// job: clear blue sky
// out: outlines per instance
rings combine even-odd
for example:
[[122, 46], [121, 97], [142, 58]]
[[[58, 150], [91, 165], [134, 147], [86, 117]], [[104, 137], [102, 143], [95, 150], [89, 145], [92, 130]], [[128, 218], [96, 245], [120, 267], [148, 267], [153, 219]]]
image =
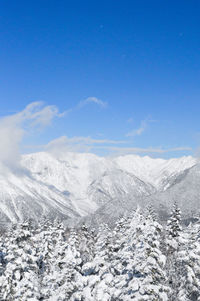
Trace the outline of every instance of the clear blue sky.
[[[6, 115], [23, 110], [26, 105], [35, 101], [43, 101], [48, 105], [56, 105], [60, 112], [75, 108], [63, 117], [55, 119], [50, 128], [29, 137], [26, 142], [32, 144], [43, 144], [64, 135], [70, 138], [76, 136], [97, 139], [122, 140], [126, 142], [115, 147], [170, 149], [190, 147], [193, 150], [172, 151], [162, 154], [152, 154], [167, 157], [191, 154], [198, 148], [200, 140], [200, 1], [177, 0], [115, 1], [68, 1], [56, 0], [12, 1], [0, 0], [0, 115]], [[84, 101], [90, 96], [107, 103], [106, 108], [91, 101], [83, 106], [77, 104]], [[97, 152], [107, 152], [100, 148]]]

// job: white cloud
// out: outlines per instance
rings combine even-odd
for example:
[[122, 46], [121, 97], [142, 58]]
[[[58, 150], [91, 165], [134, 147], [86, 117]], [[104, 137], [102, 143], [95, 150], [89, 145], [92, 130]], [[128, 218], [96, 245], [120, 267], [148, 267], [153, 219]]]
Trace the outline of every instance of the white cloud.
[[93, 149], [100, 148], [99, 145], [105, 145], [102, 147], [106, 147], [106, 145], [117, 145], [126, 143], [126, 141], [121, 141], [105, 139], [94, 139], [90, 137], [74, 137], [70, 138], [66, 136], [62, 136], [49, 142], [47, 145], [43, 146], [43, 149], [54, 154], [55, 155], [57, 155], [62, 156], [60, 155], [65, 154], [68, 152], [91, 152]]
[[91, 149], [90, 148], [84, 140], [79, 137], [69, 138], [65, 136], [63, 136], [49, 142], [46, 146], [43, 147], [45, 151], [46, 151], [58, 156], [62, 156], [62, 155], [67, 153], [68, 152], [87, 152]]
[[62, 113], [59, 114], [60, 117], [64, 116], [73, 112], [81, 109], [86, 106], [90, 104], [95, 104], [103, 108], [106, 108], [107, 107], [107, 103], [96, 97], [89, 97], [77, 103], [75, 106], [68, 109]]
[[134, 147], [130, 147], [106, 146], [98, 147], [98, 148], [102, 148], [108, 150], [106, 151], [110, 151], [110, 154], [118, 155], [135, 154], [162, 154], [171, 152], [192, 151], [192, 148], [190, 147], [179, 147], [166, 149], [162, 148], [156, 148], [150, 147], [144, 148]]
[[95, 153], [100, 150], [104, 150], [107, 154], [112, 155], [138, 154], [162, 154], [170, 152], [192, 151], [192, 148], [188, 147], [179, 147], [166, 149], [162, 148], [157, 148], [149, 147], [145, 148], [133, 147], [124, 147], [120, 145], [129, 143], [126, 141], [121, 141], [105, 139], [94, 139], [90, 137], [74, 137], [70, 138], [66, 136], [63, 136], [51, 141], [47, 145], [43, 146], [44, 150], [53, 154], [60, 157], [68, 152], [93, 152]]
[[25, 109], [20, 112], [7, 116], [0, 118], [0, 141], [1, 139], [0, 148], [0, 172], [7, 170], [18, 171], [21, 169], [20, 164], [20, 144], [25, 134], [31, 130], [37, 127], [42, 128], [47, 126], [52, 123], [53, 118], [63, 116], [59, 112], [56, 106], [44, 106], [42, 102], [35, 102], [28, 105]]
[[34, 102], [30, 104], [24, 109], [25, 110], [10, 116], [4, 118], [8, 119], [17, 120], [19, 121], [17, 122], [24, 126], [27, 122], [29, 126], [33, 127], [37, 126], [41, 127], [45, 127], [51, 124], [52, 120], [56, 117], [63, 117], [65, 113], [65, 112], [60, 114], [58, 108], [54, 105], [49, 105], [45, 106], [43, 102]]
[[93, 103], [98, 105], [99, 106], [104, 108], [107, 107], [107, 103], [96, 97], [89, 97], [84, 100], [80, 102], [79, 101], [78, 108], [80, 108], [88, 104]]
[[120, 149], [124, 151], [129, 151], [135, 153], [165, 153], [177, 151], [189, 151], [193, 149], [190, 147], [181, 147], [165, 149], [161, 148], [154, 148], [150, 147], [146, 148], [129, 147], [125, 148], [116, 148], [112, 147], [113, 150]]
[[[132, 137], [139, 136], [144, 133], [144, 132], [147, 128], [149, 123], [156, 122], [158, 121], [156, 120], [154, 120], [149, 117], [144, 120], [142, 120], [140, 126], [137, 128], [132, 130], [125, 135], [127, 137]], [[128, 123], [130, 123], [134, 120], [130, 118], [130, 119], [127, 120]]]
[[[59, 118], [64, 116], [68, 111], [60, 113], [57, 107], [52, 105], [45, 105], [41, 102], [35, 102], [30, 104], [22, 111], [11, 115], [0, 118], [0, 173], [4, 172], [8, 170], [17, 171], [21, 171], [22, 169], [20, 165], [20, 147], [24, 136], [30, 133], [31, 131], [49, 126], [54, 118]], [[146, 148], [126, 147], [131, 144], [131, 140], [120, 141], [108, 139], [96, 139], [89, 137], [74, 137], [70, 138], [66, 136], [63, 136], [50, 142], [45, 146], [36, 146], [37, 150], [44, 150], [56, 154], [64, 154], [67, 152], [97, 152], [103, 150], [110, 154], [143, 153], [155, 153], [160, 154], [175, 151], [191, 151], [192, 149], [188, 147], [183, 147], [167, 149], [159, 148]], [[127, 136], [141, 135], [146, 127], [147, 119], [141, 123], [141, 126], [133, 132]], [[92, 102], [102, 106], [101, 102], [94, 99], [85, 101], [85, 105]], [[151, 123], [151, 120], [147, 121]]]
[[[82, 102], [78, 103], [75, 107], [68, 110], [64, 112], [60, 113], [58, 109], [55, 105], [46, 105], [42, 102], [35, 102], [31, 103], [25, 107], [25, 109], [19, 112], [0, 118], [0, 137], [1, 141], [0, 146], [0, 172], [11, 170], [16, 172], [21, 170], [20, 161], [20, 146], [23, 139], [24, 135], [30, 133], [32, 130], [44, 128], [50, 125], [53, 119], [62, 117], [66, 115], [72, 111], [79, 109], [84, 106], [93, 103], [102, 107], [106, 107], [106, 103], [99, 99], [95, 97], [90, 97]], [[58, 143], [65, 145], [69, 149], [77, 151], [84, 148], [84, 149], [89, 151], [91, 148], [91, 144], [96, 142], [89, 138], [80, 139], [78, 136], [67, 142], [61, 139]]]

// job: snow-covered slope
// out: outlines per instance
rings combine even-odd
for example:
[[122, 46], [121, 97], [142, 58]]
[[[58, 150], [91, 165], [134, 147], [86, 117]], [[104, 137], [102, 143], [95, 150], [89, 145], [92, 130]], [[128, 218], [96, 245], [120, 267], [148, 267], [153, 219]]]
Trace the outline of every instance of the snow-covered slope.
[[36, 180], [29, 174], [17, 175], [9, 173], [6, 177], [0, 177], [0, 223], [5, 223], [3, 222], [10, 221], [15, 222], [19, 220], [23, 220], [27, 218], [31, 218], [36, 220], [42, 215], [52, 217], [59, 215], [63, 217], [72, 218], [79, 216], [69, 197], [69, 196], [64, 195], [58, 190], [54, 187], [44, 183]]
[[132, 155], [114, 158], [107, 158], [99, 157], [93, 154], [68, 153], [63, 156], [58, 158], [48, 153], [43, 153], [23, 155], [21, 163], [26, 173], [8, 173], [0, 176], [0, 214], [1, 222], [22, 220], [28, 217], [38, 219], [41, 215], [66, 217], [68, 219], [77, 219], [78, 217], [85, 216], [98, 210], [103, 214], [103, 208], [110, 208], [110, 214], [119, 207], [122, 201], [125, 208], [129, 204], [139, 202], [145, 197], [166, 189], [175, 182], [182, 172], [197, 163], [193, 157], [185, 157], [177, 159], [166, 160], [143, 157]]
[[134, 196], [137, 197], [145, 196], [153, 194], [157, 190], [150, 184], [144, 182], [131, 173], [117, 168], [113, 168], [112, 170], [108, 170], [97, 179], [93, 181], [90, 185], [88, 189], [88, 197], [98, 204], [103, 205], [116, 199], [120, 198], [125, 201], [127, 196], [132, 197]]
[[104, 159], [96, 156], [92, 154], [83, 154], [69, 153], [63, 158], [57, 158], [47, 153], [34, 153], [36, 154], [27, 155], [23, 157], [22, 163], [24, 167], [28, 169], [31, 173], [34, 179], [49, 185], [56, 188], [64, 195], [68, 196], [76, 208], [76, 210], [80, 215], [84, 215], [88, 213], [97, 209], [97, 205], [91, 201], [88, 200], [87, 195], [87, 191], [88, 187], [93, 180], [105, 171], [106, 167], [104, 163]]
[[175, 201], [180, 208], [184, 217], [189, 218], [194, 217], [200, 215], [200, 164], [197, 164], [191, 168], [184, 171], [184, 172], [180, 173], [178, 177], [172, 182], [170, 187], [166, 190], [161, 192], [157, 192], [157, 193], [151, 196], [146, 199], [146, 203], [151, 203], [157, 208], [160, 213], [160, 215], [164, 217], [169, 213]]
[[171, 159], [167, 160], [161, 159], [154, 159], [147, 156], [142, 157], [135, 155], [128, 155], [124, 156], [116, 157], [115, 161], [122, 169], [134, 174], [135, 175], [145, 182], [151, 183], [155, 187], [160, 190], [165, 189], [169, 187], [168, 179], [174, 177], [178, 174], [196, 164], [196, 159], [190, 156], [186, 156], [179, 158]]

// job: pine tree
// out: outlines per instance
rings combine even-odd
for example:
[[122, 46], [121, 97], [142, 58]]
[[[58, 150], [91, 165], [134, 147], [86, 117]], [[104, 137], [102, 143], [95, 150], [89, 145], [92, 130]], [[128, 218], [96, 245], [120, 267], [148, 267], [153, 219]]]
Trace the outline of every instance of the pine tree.
[[13, 226], [10, 232], [10, 236], [6, 240], [7, 253], [5, 257], [7, 262], [5, 270], [3, 276], [3, 281], [2, 290], [3, 300], [19, 300], [23, 301], [31, 299], [36, 299], [40, 297], [40, 287], [37, 275], [38, 275], [37, 258], [35, 250], [31, 240], [31, 231], [29, 222], [25, 222], [20, 224]]
[[178, 296], [178, 301], [200, 300], [200, 223], [198, 222], [195, 224], [190, 224], [188, 228], [184, 232], [184, 236], [186, 237], [185, 246], [179, 254], [179, 259], [182, 263], [183, 267], [182, 273], [180, 276], [181, 278], [179, 291]]
[[139, 209], [129, 215], [124, 216], [118, 220], [113, 230], [106, 225], [101, 225], [98, 232], [91, 231], [84, 225], [78, 229], [65, 229], [62, 223], [57, 220], [53, 222], [44, 220], [35, 228], [28, 222], [13, 225], [9, 232], [0, 236], [0, 301], [34, 301], [38, 300], [61, 301], [128, 301], [132, 300], [145, 301], [200, 301], [200, 222], [182, 228], [180, 210], [175, 203], [165, 232], [162, 226], [154, 219], [154, 212], [149, 208], [143, 215]]
[[52, 294], [52, 283], [54, 283], [55, 279], [52, 279], [52, 273], [54, 258], [54, 252], [56, 240], [55, 233], [55, 227], [53, 223], [49, 220], [42, 220], [39, 225], [35, 233], [35, 243], [37, 244], [37, 248], [38, 262], [37, 262], [39, 270], [39, 278], [41, 285], [41, 295], [43, 299], [44, 300], [48, 300]]
[[166, 259], [164, 255], [161, 250], [160, 246], [162, 226], [153, 220], [152, 216], [151, 218], [146, 219], [142, 218], [139, 220], [139, 224], [137, 225], [134, 237], [132, 244], [133, 249], [132, 268], [132, 276], [128, 284], [128, 288], [126, 291], [126, 296], [124, 300], [128, 299], [128, 295], [137, 300], [150, 300], [154, 301], [159, 300], [167, 300], [167, 295], [169, 288], [166, 284], [166, 280], [165, 267]]
[[6, 257], [6, 256], [8, 249], [7, 249], [5, 241], [6, 241], [6, 235], [2, 233], [0, 235], [0, 300], [3, 300], [4, 290], [5, 277], [4, 276], [5, 271], [7, 262]]
[[70, 300], [74, 300], [73, 296], [79, 289], [80, 291], [83, 286], [81, 282], [82, 278], [80, 272], [80, 267], [82, 262], [79, 250], [78, 249], [79, 243], [77, 234], [75, 230], [72, 230], [69, 237], [67, 241], [64, 238], [64, 233], [60, 227], [58, 240], [56, 245], [54, 254], [55, 258], [52, 271], [53, 271], [53, 275], [48, 275], [54, 279], [55, 279], [55, 284], [53, 290], [54, 292], [52, 296], [49, 300], [55, 300], [56, 297], [60, 301]]
[[105, 300], [105, 301], [109, 300], [109, 286], [107, 280], [110, 275], [109, 270], [109, 262], [111, 246], [111, 241], [112, 239], [110, 233], [111, 231], [105, 223], [99, 229], [94, 246], [94, 256], [91, 261], [84, 264], [82, 268], [81, 272], [83, 276], [83, 287], [81, 291], [77, 294], [74, 300], [95, 301]]
[[95, 236], [94, 229], [92, 229], [90, 230], [84, 223], [81, 228], [82, 229], [79, 229], [77, 233], [79, 242], [79, 247], [80, 255], [82, 260], [82, 264], [83, 264], [92, 260], [94, 256], [94, 248]]
[[177, 300], [180, 286], [181, 284], [181, 276], [183, 273], [184, 268], [184, 264], [181, 259], [180, 261], [181, 256], [180, 256], [182, 248], [185, 244], [185, 240], [184, 240], [182, 231], [181, 222], [181, 212], [176, 202], [175, 202], [173, 206], [170, 218], [167, 223], [166, 240], [166, 245], [167, 267], [168, 281], [170, 288], [171, 286], [171, 294], [169, 294], [169, 299], [174, 301]]
[[157, 221], [158, 219], [157, 215], [154, 208], [152, 204], [151, 204], [147, 206], [145, 212], [145, 213], [146, 218], [152, 219], [153, 221]]

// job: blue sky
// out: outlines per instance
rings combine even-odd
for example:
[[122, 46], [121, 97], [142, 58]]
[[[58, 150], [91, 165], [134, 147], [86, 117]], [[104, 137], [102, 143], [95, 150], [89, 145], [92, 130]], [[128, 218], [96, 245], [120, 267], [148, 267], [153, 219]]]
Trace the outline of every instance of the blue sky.
[[[56, 109], [47, 124], [38, 129], [26, 124], [25, 133], [23, 137], [23, 151], [30, 149], [37, 149], [37, 145], [43, 146], [64, 136], [62, 142], [69, 146], [80, 143], [80, 151], [87, 143], [87, 150], [100, 154], [119, 153], [130, 153], [147, 154], [158, 157], [169, 157], [186, 155], [196, 153], [200, 140], [200, 18], [200, 1], [153, 1], [126, 1], [61, 1], [44, 0], [36, 1], [9, 1], [1, 0], [0, 5], [0, 105], [0, 117], [21, 113], [29, 103], [44, 101], [43, 108]], [[19, 126], [25, 128], [24, 121]]]

